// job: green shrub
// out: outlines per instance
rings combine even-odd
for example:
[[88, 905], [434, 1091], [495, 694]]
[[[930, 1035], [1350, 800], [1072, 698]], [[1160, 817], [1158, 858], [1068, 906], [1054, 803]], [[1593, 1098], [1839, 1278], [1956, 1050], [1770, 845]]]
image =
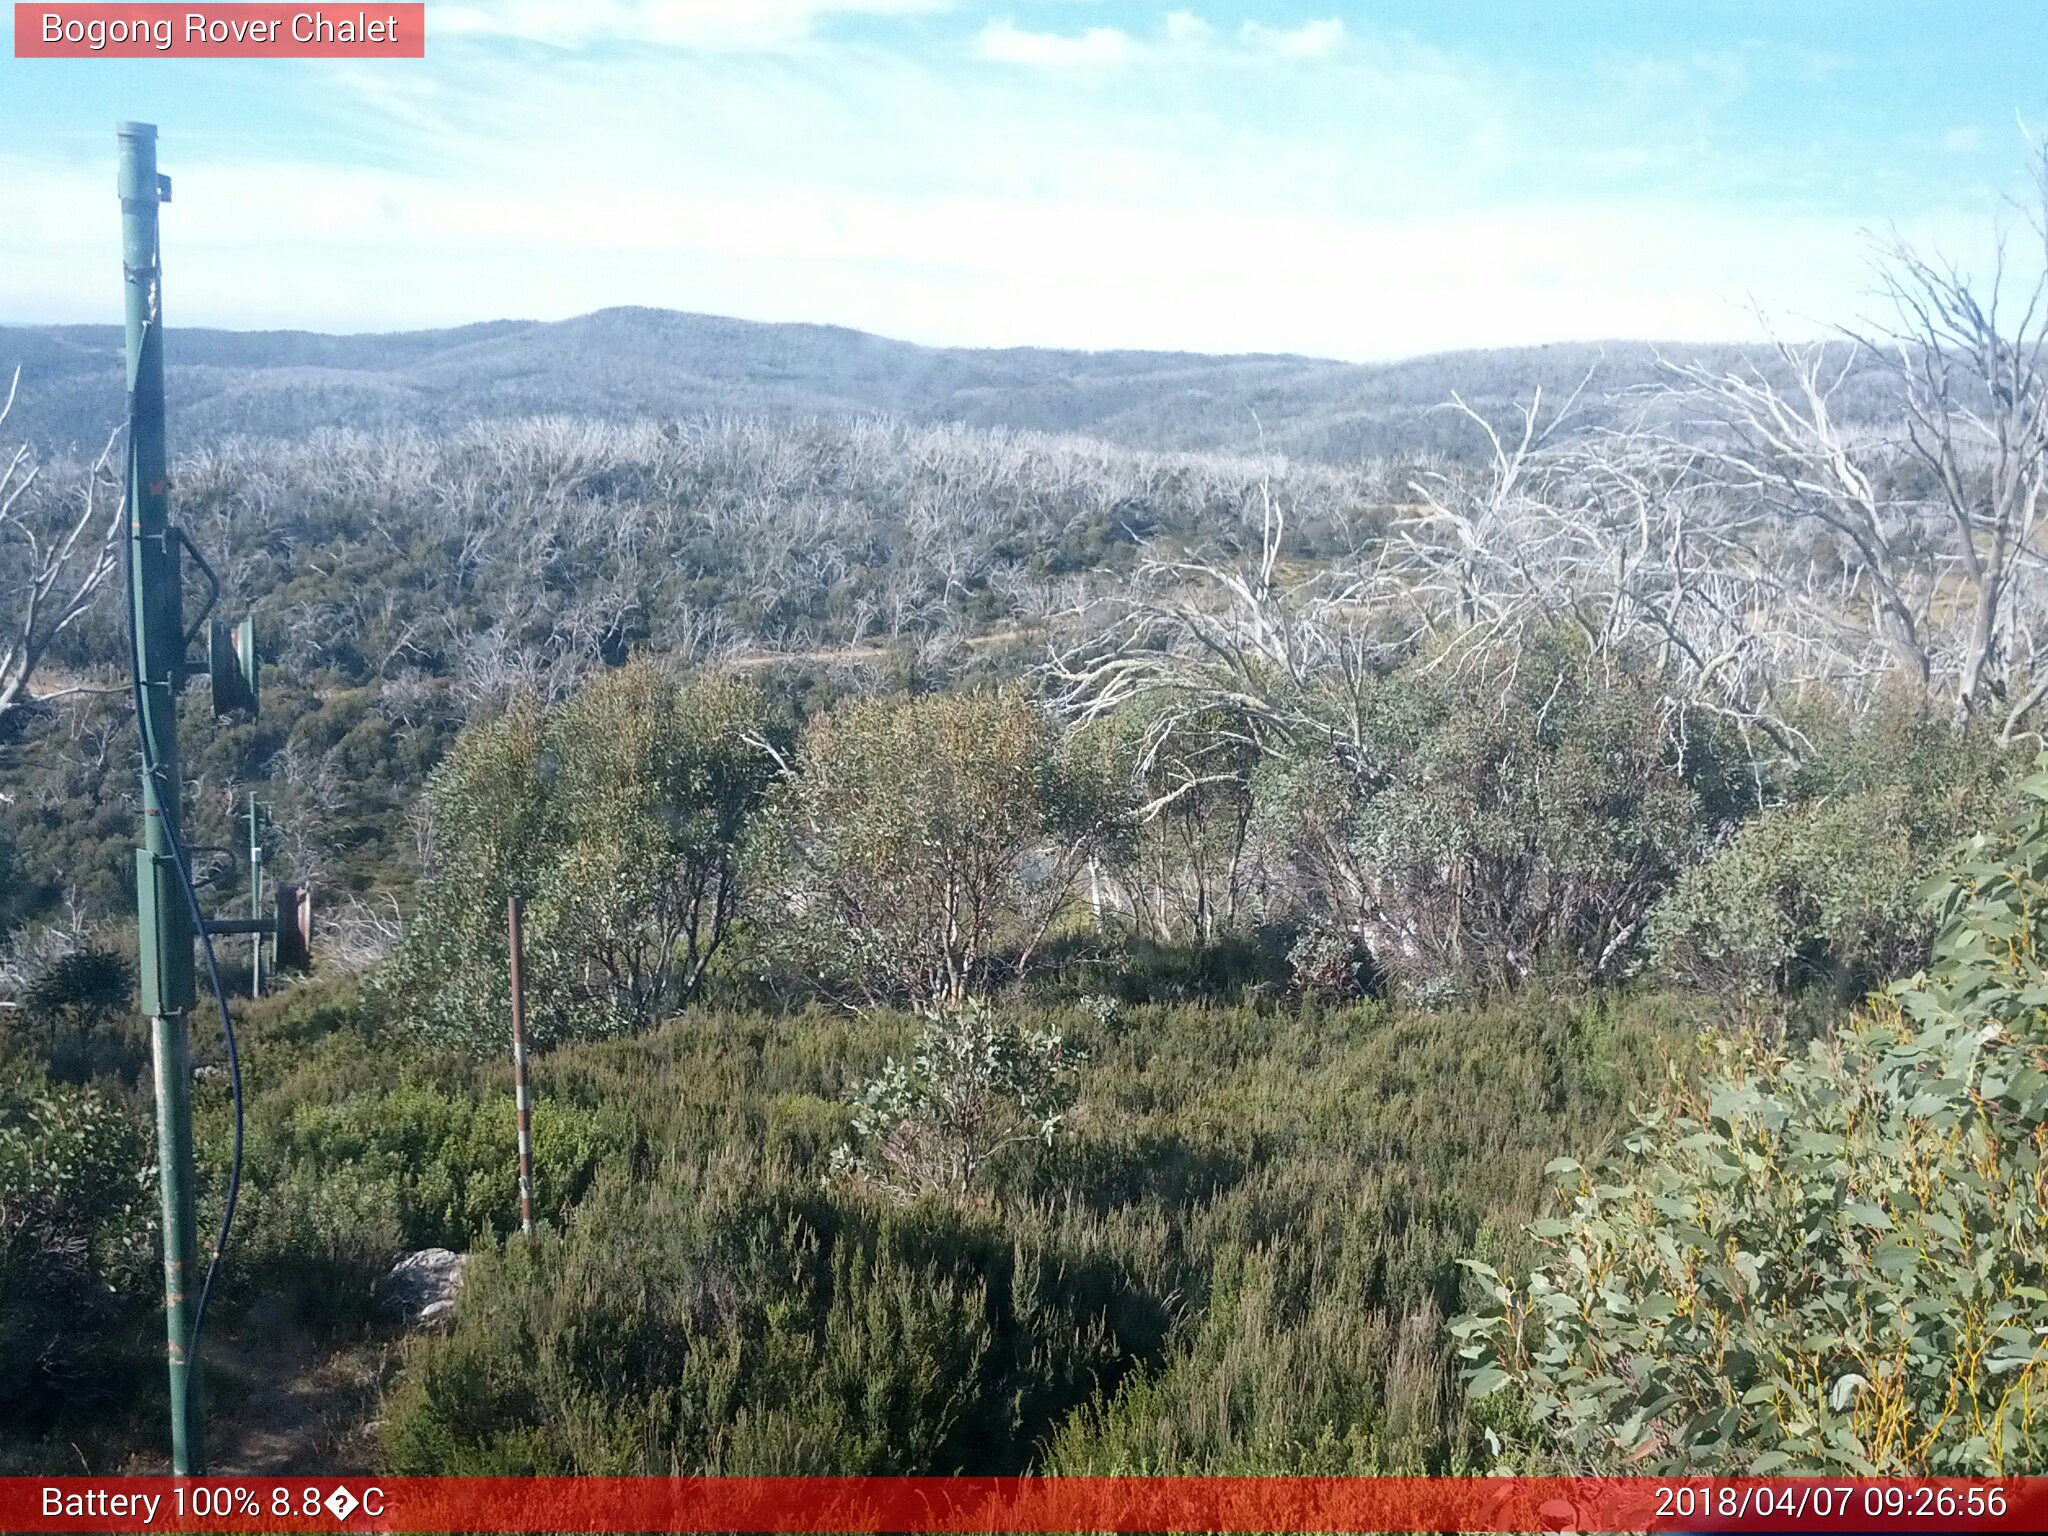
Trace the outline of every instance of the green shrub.
[[1349, 999], [1365, 994], [1374, 972], [1371, 954], [1356, 936], [1324, 920], [1310, 920], [1287, 951], [1292, 988], [1300, 995], [1331, 999]]
[[[238, 1236], [232, 1250], [237, 1296], [281, 1304], [305, 1323], [332, 1328], [359, 1325], [371, 1316], [374, 1286], [399, 1252], [433, 1246], [464, 1250], [518, 1228], [515, 1110], [508, 1093], [457, 1093], [403, 1079], [382, 1094], [355, 1094], [330, 1102], [302, 1100], [252, 1138]], [[533, 1107], [535, 1219], [559, 1222], [606, 1166], [630, 1167], [635, 1140], [618, 1115], [541, 1098]]]
[[1114, 1278], [1005, 1235], [989, 1221], [926, 1205], [887, 1215], [834, 1201], [768, 1170], [724, 1165], [697, 1183], [609, 1193], [581, 1210], [566, 1230], [473, 1264], [454, 1335], [419, 1347], [383, 1416], [392, 1470], [412, 1473], [809, 1474], [947, 1473], [969, 1466], [1022, 1466], [1022, 1428], [1080, 1400], [1112, 1354], [1105, 1327]]
[[401, 1252], [413, 1247], [399, 1213], [405, 1194], [389, 1176], [365, 1175], [346, 1168], [325, 1172], [291, 1167], [246, 1177], [220, 1295], [223, 1316], [245, 1314], [262, 1317], [270, 1327], [285, 1322], [318, 1334], [351, 1332], [367, 1326], [375, 1316], [377, 1283]]
[[129, 1373], [138, 1367], [134, 1335], [152, 1312], [147, 1300], [158, 1294], [154, 1172], [147, 1122], [125, 1103], [97, 1090], [49, 1083], [16, 1065], [0, 1067], [0, 1424], [15, 1429], [46, 1429], [60, 1414], [108, 1406], [127, 1390]]
[[1510, 1455], [1604, 1470], [1979, 1475], [2035, 1470], [2048, 1461], [2048, 1200], [2048, 758], [2022, 787], [2023, 810], [1996, 834], [1981, 836], [1928, 894], [1939, 930], [1930, 968], [1881, 997], [1838, 1035], [1789, 1056], [1750, 1037], [1713, 1044], [1713, 1072], [1697, 1090], [1676, 1083], [1639, 1119], [1622, 1158], [1590, 1174], [1567, 1158], [1569, 1210], [1530, 1229], [1543, 1257], [1523, 1284], [1473, 1262], [1493, 1305], [1458, 1323], [1475, 1396], [1512, 1391], [1531, 1429]]
[[57, 958], [25, 988], [18, 1007], [0, 1015], [0, 1042], [10, 1043], [16, 1052], [37, 1063], [57, 1082], [83, 1084], [104, 1076], [132, 1085], [149, 1070], [150, 1047], [146, 1029], [133, 1008], [134, 967], [125, 956], [93, 944]]
[[[1362, 973], [1389, 978], [1419, 1002], [1443, 1002], [1467, 989], [1528, 983], [1547, 967], [1607, 981], [1627, 975], [1639, 957], [1645, 922], [1679, 872], [1698, 857], [1740, 808], [1729, 743], [1710, 720], [1669, 716], [1660, 686], [1646, 674], [1594, 665], [1568, 637], [1557, 634], [1527, 648], [1509, 677], [1453, 676], [1423, 665], [1361, 682], [1360, 741], [1267, 762], [1255, 778], [1254, 851], [1282, 889], [1296, 889], [1309, 917], [1311, 939], [1298, 956], [1298, 980], [1307, 990], [1347, 990]], [[1363, 943], [1370, 970], [1349, 948]]]
[[1437, 1319], [1456, 1306], [1458, 1254], [1505, 1251], [1536, 1202], [1559, 1123], [1581, 1128], [1590, 1154], [1631, 1090], [1655, 1077], [1662, 1042], [1691, 1020], [1683, 1004], [1659, 997], [1557, 998], [1533, 989], [1484, 1009], [1416, 1016], [1378, 1003], [1301, 1012], [1203, 1006], [1046, 1006], [1019, 1023], [1087, 1045], [1087, 1088], [1052, 1143], [977, 1200], [897, 1203], [824, 1178], [860, 1085], [915, 1049], [917, 1021], [893, 1015], [697, 1013], [643, 1036], [566, 1046], [547, 1058], [543, 1095], [624, 1113], [649, 1151], [530, 1244], [517, 1237], [475, 1260], [451, 1336], [413, 1347], [383, 1412], [393, 1462], [413, 1471], [1020, 1471], [1032, 1468], [1282, 1469], [1296, 1452], [1329, 1469], [1463, 1466], [1465, 1419], [1444, 1391], [1449, 1352]]
[[751, 861], [763, 902], [758, 921], [772, 959], [806, 991], [847, 996], [873, 1004], [956, 1002], [1029, 970], [1075, 896], [1075, 880], [1095, 843], [1109, 836], [1120, 808], [1096, 741], [1063, 737], [1043, 711], [1013, 691], [855, 702], [808, 722], [793, 771], [777, 788]]
[[1285, 996], [1290, 983], [1289, 948], [1298, 936], [1291, 928], [1265, 926], [1226, 933], [1213, 942], [1161, 941], [1116, 933], [1106, 943], [1092, 936], [1059, 958], [1057, 973], [1045, 977], [1034, 993], [1045, 998], [1099, 997], [1125, 1003], [1183, 1003], [1201, 1001], [1270, 1005]]
[[1012, 1150], [1036, 1143], [1051, 1145], [1073, 1096], [1072, 1074], [1082, 1057], [1055, 1032], [1028, 1029], [979, 1000], [935, 1010], [921, 1022], [916, 1051], [907, 1064], [892, 1058], [852, 1101], [852, 1140], [836, 1150], [832, 1169], [903, 1198], [934, 1194], [957, 1198], [982, 1188]]
[[1720, 852], [1685, 871], [1650, 923], [1651, 947], [1656, 963], [1679, 982], [1735, 1003], [1753, 1003], [1819, 983], [1829, 985], [1839, 1002], [1914, 967], [1924, 955], [1934, 927], [1913, 894], [1955, 842], [1990, 817], [2015, 772], [2011, 753], [1923, 722], [1883, 719], [1835, 741], [1800, 773], [1790, 788], [1799, 798], [1746, 823]]
[[1359, 1305], [1358, 1294], [1305, 1256], [1289, 1258], [1284, 1241], [1262, 1249], [1227, 1248], [1217, 1255], [1207, 1304], [1187, 1343], [1154, 1368], [1133, 1373], [1116, 1391], [1078, 1409], [1047, 1448], [1046, 1470], [1059, 1475], [1375, 1475], [1425, 1472], [1448, 1466], [1447, 1450], [1460, 1436], [1454, 1421], [1456, 1405], [1439, 1315], [1427, 1298], [1403, 1317]]
[[[410, 1032], [380, 1028], [352, 988], [317, 983], [249, 1007], [241, 1026], [247, 1109], [247, 1145], [241, 1202], [219, 1299], [227, 1316], [240, 1311], [290, 1319], [314, 1332], [358, 1331], [373, 1317], [375, 1284], [399, 1253], [432, 1245], [463, 1250], [516, 1229], [519, 1220], [515, 1117], [508, 1065], [425, 1048]], [[605, 1169], [626, 1173], [641, 1155], [642, 1141], [623, 1106], [577, 1101], [543, 1091], [533, 1108], [536, 1217], [559, 1222]], [[221, 1073], [200, 1083], [195, 1106], [202, 1231], [217, 1223], [231, 1137], [228, 1089]]]
[[1876, 792], [1826, 804], [1774, 808], [1743, 828], [1723, 852], [1686, 872], [1652, 921], [1651, 942], [1656, 962], [1685, 983], [1733, 1001], [1752, 1001], [1791, 992], [1803, 981], [1839, 976], [1851, 987], [1857, 978], [1894, 973], [1920, 952], [1928, 935], [1911, 895], [1920, 859], [1905, 825], [1906, 800], [1900, 792]]
[[68, 1012], [104, 1015], [128, 1010], [134, 986], [133, 967], [122, 957], [102, 949], [87, 946], [61, 957], [48, 967], [26, 990], [21, 1005], [31, 1015], [47, 1016]]

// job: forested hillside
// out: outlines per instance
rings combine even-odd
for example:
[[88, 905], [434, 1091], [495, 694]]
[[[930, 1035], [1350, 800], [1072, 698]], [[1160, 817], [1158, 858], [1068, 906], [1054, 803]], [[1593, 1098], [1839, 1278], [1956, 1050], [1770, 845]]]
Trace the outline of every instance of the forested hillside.
[[[262, 713], [209, 720], [197, 686], [183, 703], [188, 836], [205, 902], [238, 906], [247, 797], [267, 805], [271, 874], [316, 888], [318, 964], [241, 1012], [250, 1142], [218, 1324], [226, 1459], [448, 1473], [1576, 1470], [2014, 1473], [2048, 1466], [2041, 1147], [2048, 1108], [2048, 779], [2030, 774], [2048, 718], [2048, 389], [2042, 316], [1978, 304], [1960, 277], [1899, 255], [1893, 330], [1745, 355], [1559, 348], [1361, 369], [1297, 359], [937, 352], [853, 335], [632, 311], [405, 337], [173, 335], [173, 509], [268, 649]], [[0, 332], [25, 359], [0, 496], [14, 634], [0, 682], [0, 1469], [149, 1466], [154, 1313], [148, 1057], [133, 1013], [135, 765], [105, 440], [111, 332]], [[275, 1337], [358, 1384], [320, 1441], [260, 1453], [236, 1436], [274, 1388], [244, 1346]], [[523, 899], [541, 1227], [517, 1232], [505, 1042], [507, 901]], [[448, 1332], [404, 1343], [376, 1298], [394, 1258], [432, 1245], [471, 1256]], [[220, 1043], [197, 1018], [206, 1215], [220, 1210], [231, 1109]]]

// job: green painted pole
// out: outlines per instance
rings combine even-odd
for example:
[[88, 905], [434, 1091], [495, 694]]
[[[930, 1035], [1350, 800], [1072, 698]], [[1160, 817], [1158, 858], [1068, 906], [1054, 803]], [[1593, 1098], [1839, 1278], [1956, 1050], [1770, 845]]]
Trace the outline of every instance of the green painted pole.
[[142, 784], [143, 838], [137, 853], [140, 992], [143, 1010], [150, 1020], [156, 1093], [173, 1468], [177, 1475], [197, 1474], [203, 1467], [198, 1386], [188, 1355], [198, 1265], [195, 1226], [188, 1012], [195, 1000], [193, 935], [169, 833], [180, 828], [176, 703], [185, 657], [179, 549], [169, 530], [158, 211], [170, 188], [156, 168], [156, 128], [149, 124], [125, 123], [118, 128], [130, 424], [127, 497], [129, 581], [141, 681], [139, 708], [144, 757]]

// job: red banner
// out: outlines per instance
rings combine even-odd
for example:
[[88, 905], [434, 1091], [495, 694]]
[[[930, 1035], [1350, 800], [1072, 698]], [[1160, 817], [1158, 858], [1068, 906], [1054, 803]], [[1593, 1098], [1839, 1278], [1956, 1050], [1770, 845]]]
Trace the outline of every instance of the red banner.
[[14, 51], [16, 58], [424, 58], [424, 3], [312, 4], [241, 3], [159, 4], [79, 3], [14, 4]]
[[1814, 1478], [1655, 1479], [1353, 1478], [620, 1478], [466, 1479], [227, 1477], [180, 1478], [0, 1478], [0, 1529], [12, 1532], [932, 1532], [1800, 1532], [2036, 1532], [2048, 1529], [2048, 1478], [1889, 1480]]

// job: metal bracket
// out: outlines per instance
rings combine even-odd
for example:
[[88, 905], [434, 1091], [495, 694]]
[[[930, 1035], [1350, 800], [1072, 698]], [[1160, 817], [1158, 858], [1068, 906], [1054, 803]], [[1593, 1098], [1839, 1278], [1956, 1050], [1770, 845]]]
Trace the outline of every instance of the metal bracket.
[[269, 916], [210, 918], [205, 921], [204, 928], [209, 935], [257, 935], [276, 939], [276, 962], [280, 970], [306, 970], [311, 964], [312, 916], [310, 890], [292, 883], [275, 886], [273, 910]]
[[[181, 880], [174, 861], [167, 855], [155, 855], [146, 849], [136, 849], [136, 865], [139, 929], [141, 937], [138, 989], [143, 1013], [155, 1016], [181, 1014], [192, 1007], [197, 997]], [[181, 933], [187, 940], [181, 945], [176, 940]]]
[[251, 934], [266, 936], [274, 935], [277, 931], [277, 922], [275, 916], [267, 917], [207, 919], [204, 926], [206, 934], [217, 936]]
[[209, 616], [217, 605], [221, 592], [220, 582], [199, 548], [182, 527], [172, 525], [166, 529], [166, 535], [190, 556], [208, 583], [207, 599], [199, 614], [190, 625], [184, 637], [184, 644], [188, 649], [201, 633]]

